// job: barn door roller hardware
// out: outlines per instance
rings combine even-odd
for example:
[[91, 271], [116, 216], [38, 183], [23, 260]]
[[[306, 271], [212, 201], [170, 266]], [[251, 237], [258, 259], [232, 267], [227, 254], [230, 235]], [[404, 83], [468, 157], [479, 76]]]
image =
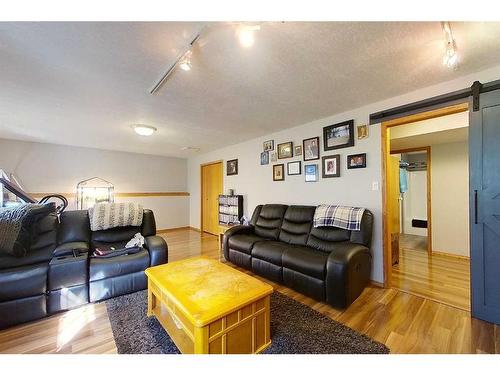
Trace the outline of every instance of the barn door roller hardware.
[[480, 103], [480, 94], [482, 90], [483, 85], [478, 81], [476, 81], [472, 84], [471, 88], [471, 92], [473, 100], [473, 110], [474, 112], [479, 111]]

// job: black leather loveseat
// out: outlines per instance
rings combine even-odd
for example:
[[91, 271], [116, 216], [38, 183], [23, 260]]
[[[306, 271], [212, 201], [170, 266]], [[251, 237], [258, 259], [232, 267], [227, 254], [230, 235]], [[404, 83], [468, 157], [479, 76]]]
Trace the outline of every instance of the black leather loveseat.
[[[21, 258], [0, 254], [0, 329], [21, 323], [41, 318], [54, 313], [76, 307], [89, 302], [94, 302], [147, 288], [147, 280], [143, 270], [149, 267], [167, 262], [168, 247], [163, 238], [156, 236], [156, 227], [153, 211], [145, 209], [141, 227], [121, 227], [91, 233], [87, 211], [71, 211], [63, 212], [59, 219], [55, 213], [51, 213], [38, 222], [34, 228], [36, 241], [32, 242], [29, 254]], [[93, 258], [89, 256], [96, 247], [105, 248], [109, 247], [122, 248], [139, 231], [145, 238], [145, 246], [138, 253], [109, 258]]]
[[370, 248], [372, 234], [373, 214], [366, 209], [361, 219], [361, 231], [351, 231], [334, 227], [313, 228], [314, 206], [290, 206], [274, 204], [256, 206], [249, 226], [235, 226], [225, 232], [223, 242], [224, 258], [234, 264], [250, 270], [271, 280], [285, 285], [320, 301], [325, 301], [335, 307], [344, 308], [353, 302], [361, 293], [370, 280], [371, 264], [372, 258]]

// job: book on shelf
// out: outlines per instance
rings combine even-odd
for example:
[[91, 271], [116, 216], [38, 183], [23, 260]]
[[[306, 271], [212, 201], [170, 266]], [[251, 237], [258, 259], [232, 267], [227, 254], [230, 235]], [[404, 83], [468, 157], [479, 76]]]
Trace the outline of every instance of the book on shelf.
[[219, 214], [219, 224], [228, 224], [239, 223], [239, 222], [243, 215], [243, 195], [219, 195], [219, 206], [218, 210]]

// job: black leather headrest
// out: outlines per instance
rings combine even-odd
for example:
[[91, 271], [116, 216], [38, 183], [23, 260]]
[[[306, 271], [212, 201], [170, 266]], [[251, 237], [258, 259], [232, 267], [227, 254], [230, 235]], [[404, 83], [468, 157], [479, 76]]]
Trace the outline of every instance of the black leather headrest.
[[282, 219], [286, 210], [288, 207], [287, 205], [277, 204], [266, 204], [264, 205], [263, 205], [259, 216], [265, 219]]
[[292, 205], [287, 208], [284, 218], [284, 220], [295, 223], [305, 223], [312, 222], [315, 212], [316, 206], [310, 206]]

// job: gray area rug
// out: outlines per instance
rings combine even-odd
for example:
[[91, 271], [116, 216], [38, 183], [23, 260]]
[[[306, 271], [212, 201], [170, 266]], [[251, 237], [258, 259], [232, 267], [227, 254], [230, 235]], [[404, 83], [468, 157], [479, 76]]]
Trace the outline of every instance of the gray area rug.
[[[380, 354], [389, 353], [389, 349], [384, 345], [369, 338], [280, 293], [274, 292], [271, 297], [271, 331], [272, 343], [270, 347], [265, 350], [264, 354]], [[180, 352], [155, 317], [148, 318], [146, 314], [147, 306], [147, 291], [140, 291], [129, 295], [122, 296], [106, 301], [106, 305], [112, 328], [118, 352], [122, 354], [179, 354]]]

